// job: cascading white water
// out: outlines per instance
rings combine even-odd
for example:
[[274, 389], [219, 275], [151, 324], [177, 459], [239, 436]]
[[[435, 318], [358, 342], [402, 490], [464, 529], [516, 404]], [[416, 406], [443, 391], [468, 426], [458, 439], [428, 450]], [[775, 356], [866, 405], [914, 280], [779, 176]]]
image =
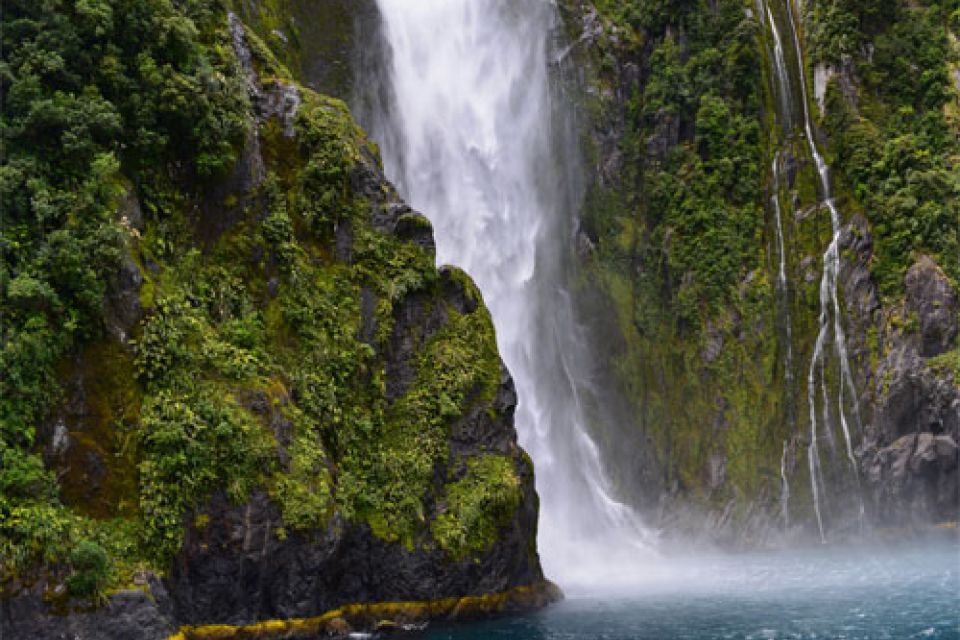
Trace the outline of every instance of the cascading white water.
[[590, 356], [563, 285], [564, 266], [571, 244], [577, 188], [570, 175], [576, 170], [576, 146], [556, 143], [570, 134], [555, 122], [562, 106], [553, 100], [549, 71], [552, 32], [559, 25], [556, 6], [542, 0], [378, 0], [390, 53], [390, 80], [394, 105], [376, 105], [380, 111], [367, 126], [382, 145], [386, 171], [407, 201], [430, 218], [435, 228], [438, 262], [459, 265], [474, 277], [494, 318], [501, 353], [515, 380], [519, 399], [516, 422], [522, 444], [535, 461], [537, 489], [541, 499], [539, 547], [546, 574], [568, 589], [593, 582], [627, 580], [639, 570], [638, 560], [648, 556], [648, 534], [632, 510], [614, 498], [604, 475], [599, 450], [585, 427], [585, 398], [591, 394]]
[[790, 488], [786, 469], [788, 448], [788, 441], [784, 439], [783, 449], [780, 466], [781, 486], [781, 495], [780, 499], [781, 507], [781, 517], [785, 528], [789, 528], [789, 510]]
[[781, 104], [781, 113], [784, 120], [783, 124], [787, 127], [793, 126], [792, 115], [795, 102], [790, 81], [781, 37], [769, 5], [762, 5], [761, 12], [765, 11], [768, 23], [773, 34], [775, 72], [777, 77], [778, 93]]
[[780, 156], [779, 151], [774, 157], [771, 168], [772, 179], [771, 192], [771, 203], [775, 216], [775, 226], [777, 238], [779, 262], [777, 280], [783, 307], [785, 332], [786, 336], [785, 381], [789, 387], [793, 379], [793, 352], [792, 323], [790, 314], [789, 293], [786, 272], [786, 252], [782, 219], [782, 213], [779, 196], [780, 184]]
[[[777, 287], [785, 338], [784, 383], [788, 394], [792, 393], [794, 377], [793, 352], [793, 332], [790, 308], [790, 297], [786, 269], [787, 261], [780, 193], [781, 187], [781, 159], [782, 149], [777, 149], [771, 163], [771, 185], [770, 202], [774, 217], [778, 254]], [[765, 16], [773, 35], [774, 89], [780, 100], [779, 120], [784, 133], [788, 135], [796, 127], [794, 106], [795, 102], [781, 37], [770, 6], [763, 0], [757, 0], [758, 15]], [[781, 489], [780, 502], [783, 527], [789, 528], [789, 510], [790, 488], [786, 465], [789, 442], [785, 439], [780, 463]], [[795, 427], [795, 416], [791, 408], [789, 413], [791, 425]], [[815, 500], [816, 508], [819, 509], [819, 500]]]
[[[844, 389], [848, 389], [853, 399], [853, 409], [859, 427], [859, 411], [847, 352], [837, 288], [839, 271], [840, 216], [832, 197], [829, 173], [829, 168], [819, 152], [815, 141], [807, 91], [806, 76], [792, 1], [786, 0], [785, 10], [795, 54], [801, 97], [800, 101], [802, 124], [810, 154], [815, 163], [823, 199], [830, 213], [832, 237], [823, 257], [823, 272], [820, 288], [820, 300], [819, 329], [808, 373], [808, 400], [810, 420], [810, 440], [807, 451], [813, 501], [821, 540], [826, 540], [821, 507], [820, 488], [823, 484], [818, 449], [818, 423], [816, 411], [817, 372], [820, 368], [819, 380], [823, 399], [823, 422], [828, 436], [832, 436], [829, 426], [829, 394], [824, 370], [825, 360], [824, 346], [830, 335], [832, 317], [833, 340], [840, 365], [840, 381], [837, 394], [837, 409], [847, 455], [854, 475], [859, 482], [845, 406]], [[789, 77], [786, 72], [782, 40], [773, 15], [767, 5], [766, 15], [775, 43], [777, 72], [783, 96], [789, 94]], [[860, 514], [862, 519], [863, 505], [861, 497], [860, 502]]]

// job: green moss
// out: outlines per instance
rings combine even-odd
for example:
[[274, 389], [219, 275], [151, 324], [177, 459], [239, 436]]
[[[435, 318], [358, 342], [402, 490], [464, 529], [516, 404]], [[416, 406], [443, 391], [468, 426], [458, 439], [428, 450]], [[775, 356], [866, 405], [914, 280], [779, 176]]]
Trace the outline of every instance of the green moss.
[[352, 434], [354, 450], [343, 458], [337, 499], [344, 511], [367, 521], [377, 536], [412, 546], [417, 533], [425, 528], [427, 521], [426, 498], [432, 482], [435, 467], [446, 459], [450, 423], [476, 405], [493, 401], [500, 378], [500, 367], [492, 324], [487, 311], [481, 308], [469, 314], [460, 314], [447, 306], [448, 323], [420, 348], [417, 355], [416, 378], [410, 390], [384, 410], [382, 425], [362, 424], [368, 431]]
[[280, 506], [284, 524], [292, 530], [322, 529], [333, 514], [334, 503], [332, 494], [333, 484], [329, 468], [331, 463], [320, 439], [320, 434], [301, 416], [295, 416], [292, 421], [296, 434], [287, 450], [289, 461], [285, 469], [275, 474], [271, 495]]
[[489, 454], [467, 460], [467, 469], [464, 476], [447, 487], [447, 493], [440, 511], [431, 525], [434, 537], [440, 547], [456, 559], [487, 550], [497, 540], [500, 529], [513, 515], [521, 499], [521, 486], [511, 457]]
[[[138, 509], [137, 468], [137, 443], [135, 431], [138, 422], [142, 391], [137, 383], [132, 354], [123, 346], [110, 340], [94, 344], [63, 364], [60, 376], [65, 385], [78, 384], [84, 389], [85, 409], [82, 415], [71, 419], [69, 435], [71, 442], [59, 481], [61, 498], [65, 504], [86, 515], [97, 518], [134, 515]], [[91, 456], [95, 458], [101, 472], [91, 479]]]
[[931, 358], [926, 361], [927, 366], [940, 375], [953, 377], [954, 384], [960, 386], [960, 349], [955, 349]]
[[539, 583], [514, 587], [503, 592], [457, 598], [453, 597], [424, 601], [386, 602], [348, 604], [315, 617], [265, 621], [243, 626], [215, 625], [185, 626], [167, 640], [266, 640], [275, 638], [334, 636], [346, 636], [354, 629], [378, 629], [389, 633], [400, 625], [438, 620], [472, 619], [511, 611], [536, 609], [562, 597], [560, 590], [551, 583], [544, 581]]

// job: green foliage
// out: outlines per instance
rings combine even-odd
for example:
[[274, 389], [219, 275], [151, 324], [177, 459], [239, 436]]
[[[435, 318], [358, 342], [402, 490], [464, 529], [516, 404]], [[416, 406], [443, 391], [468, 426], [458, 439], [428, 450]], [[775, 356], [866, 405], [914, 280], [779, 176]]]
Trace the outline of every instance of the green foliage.
[[760, 172], [762, 154], [760, 129], [754, 115], [759, 104], [759, 74], [750, 45], [756, 25], [744, 17], [740, 3], [720, 2], [715, 11], [695, 2], [662, 3], [662, 19], [689, 32], [683, 48], [669, 33], [660, 39], [648, 57], [649, 76], [641, 91], [628, 102], [627, 128], [624, 144], [627, 161], [626, 203], [609, 210], [615, 221], [593, 220], [594, 225], [610, 230], [597, 238], [603, 260], [620, 268], [631, 263], [644, 286], [659, 293], [643, 303], [651, 314], [651, 304], [678, 320], [680, 330], [698, 330], [704, 314], [714, 313], [730, 300], [742, 275], [756, 263], [756, 239], [761, 227]]
[[110, 561], [106, 552], [100, 545], [94, 542], [84, 540], [73, 551], [70, 556], [70, 563], [72, 567], [72, 572], [66, 583], [71, 595], [78, 597], [96, 597], [101, 595], [102, 591], [110, 579]]
[[340, 460], [341, 472], [338, 488], [338, 502], [344, 512], [366, 520], [377, 535], [389, 540], [399, 540], [410, 546], [416, 533], [426, 521], [427, 513], [424, 501], [431, 485], [435, 467], [446, 459], [449, 423], [480, 402], [491, 402], [499, 382], [500, 369], [492, 323], [487, 312], [481, 308], [469, 314], [460, 314], [447, 306], [448, 323], [420, 349], [417, 357], [416, 378], [409, 390], [386, 409], [382, 424], [359, 424], [360, 429], [344, 434], [350, 439]]
[[[3, 149], [0, 178], [4, 212], [0, 242], [0, 336], [0, 580], [39, 567], [70, 564], [69, 592], [97, 599], [142, 567], [163, 571], [180, 547], [187, 527], [205, 525], [204, 507], [215, 492], [241, 504], [256, 487], [267, 490], [284, 515], [280, 528], [306, 532], [327, 527], [335, 512], [367, 524], [386, 540], [430, 543], [433, 478], [445, 469], [449, 424], [479, 403], [490, 404], [501, 379], [492, 322], [484, 308], [461, 314], [444, 299], [446, 287], [457, 286], [472, 304], [481, 301], [468, 277], [453, 269], [440, 281], [431, 251], [372, 228], [371, 203], [353, 191], [358, 181], [378, 180], [376, 150], [353, 122], [344, 104], [302, 88], [294, 139], [285, 138], [272, 120], [259, 130], [267, 178], [248, 193], [221, 193], [252, 123], [245, 82], [232, 48], [224, 5], [216, 0], [132, 2], [128, 0], [46, 0], [3, 7]], [[108, 478], [97, 499], [124, 502], [95, 513], [71, 502], [75, 487], [43, 466], [36, 429], [60, 398], [57, 380], [93, 375], [104, 385], [122, 373], [126, 378], [107, 402], [88, 384], [86, 400], [97, 427], [69, 425], [71, 441], [108, 458], [107, 475], [125, 465], [122, 478]], [[143, 319], [122, 344], [102, 335], [104, 302], [123, 258], [140, 269]], [[415, 328], [410, 387], [388, 401], [386, 359], [400, 307], [439, 313]], [[508, 508], [508, 497], [481, 469], [478, 482], [494, 483], [483, 504], [458, 499], [461, 520]], [[289, 79], [262, 41], [250, 35], [256, 65], [264, 74]], [[132, 199], [144, 214], [135, 231], [120, 214]], [[86, 360], [112, 351], [122, 355], [95, 368]], [[403, 224], [429, 228], [427, 220], [409, 213]]]
[[808, 37], [811, 58], [815, 62], [823, 61], [839, 65], [844, 58], [853, 55], [859, 51], [864, 39], [859, 29], [859, 21], [851, 6], [856, 3], [849, 0], [826, 0], [810, 3], [805, 19], [810, 26]]
[[148, 196], [175, 176], [189, 180], [206, 178], [229, 168], [246, 129], [247, 97], [226, 33], [223, 6], [214, 1], [172, 3], [165, 1], [96, 0], [25, 2], [17, 0], [3, 6], [0, 76], [4, 101], [0, 123], [4, 143], [0, 160], [0, 316], [0, 453], [5, 461], [0, 470], [0, 543], [4, 565], [16, 566], [62, 557], [77, 538], [64, 535], [72, 527], [82, 539], [83, 527], [60, 507], [54, 477], [44, 471], [34, 450], [36, 426], [60, 397], [55, 365], [68, 353], [100, 335], [103, 294], [132, 238], [117, 214], [118, 199], [136, 183], [148, 212], [161, 212]]
[[328, 468], [330, 464], [318, 434], [309, 429], [309, 425], [298, 425], [298, 433], [288, 449], [290, 460], [286, 470], [275, 475], [275, 485], [272, 495], [280, 505], [284, 524], [293, 530], [306, 530], [322, 528], [327, 522], [333, 511], [332, 480]]
[[178, 550], [182, 541], [183, 516], [215, 488], [222, 488], [233, 501], [240, 502], [246, 499], [259, 473], [265, 469], [272, 450], [270, 438], [252, 418], [232, 401], [219, 395], [219, 389], [202, 387], [190, 395], [175, 395], [165, 390], [147, 398], [142, 409], [140, 429], [142, 460], [140, 464], [140, 498], [146, 544], [156, 558], [162, 559]]
[[871, 39], [872, 58], [857, 58], [857, 72], [863, 81], [862, 104], [857, 111], [833, 88], [828, 94], [826, 124], [835, 148], [837, 165], [867, 213], [876, 242], [876, 261], [871, 269], [886, 297], [901, 295], [904, 274], [917, 252], [934, 254], [954, 280], [960, 278], [956, 221], [960, 215], [960, 178], [956, 158], [959, 148], [955, 136], [951, 135], [943, 112], [949, 98], [948, 62], [954, 57], [943, 26], [943, 8], [935, 4], [910, 7], [894, 2], [888, 12], [870, 18], [871, 31], [864, 31], [859, 37]]
[[432, 522], [431, 527], [439, 546], [456, 559], [484, 551], [496, 540], [499, 530], [514, 514], [521, 500], [521, 486], [511, 458], [493, 454], [488, 454], [477, 458], [469, 458], [465, 475], [447, 487], [446, 506]]
[[952, 376], [955, 384], [960, 383], [960, 349], [952, 349], [954, 350], [943, 353], [928, 360], [927, 365], [939, 374], [944, 376], [948, 375]]
[[309, 156], [301, 176], [302, 200], [297, 204], [305, 220], [317, 229], [330, 229], [333, 225], [347, 220], [361, 213], [349, 204], [354, 203], [349, 196], [349, 179], [351, 168], [360, 160], [357, 142], [360, 137], [360, 132], [343, 103], [337, 100], [312, 95], [297, 113], [298, 138], [302, 149], [308, 150]]

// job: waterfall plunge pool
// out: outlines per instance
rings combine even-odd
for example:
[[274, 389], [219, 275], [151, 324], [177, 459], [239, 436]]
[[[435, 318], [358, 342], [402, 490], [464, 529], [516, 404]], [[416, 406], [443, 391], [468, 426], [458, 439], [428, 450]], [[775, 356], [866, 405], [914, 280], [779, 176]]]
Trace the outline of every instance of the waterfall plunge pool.
[[421, 640], [782, 640], [791, 639], [902, 640], [913, 638], [952, 640], [960, 638], [960, 548], [954, 538], [902, 546], [837, 547], [651, 561], [649, 575], [638, 577], [633, 586], [604, 587], [602, 581], [589, 587], [568, 587], [566, 600], [536, 613], [463, 625], [433, 626], [418, 636]]

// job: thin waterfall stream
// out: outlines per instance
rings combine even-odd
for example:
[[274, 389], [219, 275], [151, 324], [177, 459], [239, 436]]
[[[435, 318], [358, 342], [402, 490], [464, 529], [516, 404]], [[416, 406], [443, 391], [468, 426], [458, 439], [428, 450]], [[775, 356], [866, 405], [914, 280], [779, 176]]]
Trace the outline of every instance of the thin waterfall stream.
[[434, 224], [438, 263], [461, 266], [475, 279], [493, 316], [501, 354], [514, 379], [519, 397], [516, 422], [522, 444], [534, 460], [540, 504], [539, 547], [546, 575], [568, 589], [595, 581], [630, 580], [642, 558], [649, 557], [651, 536], [632, 509], [616, 498], [604, 473], [599, 448], [588, 431], [584, 399], [594, 392], [589, 372], [590, 354], [563, 283], [572, 243], [575, 208], [580, 195], [576, 181], [578, 146], [562, 123], [564, 105], [554, 97], [549, 65], [559, 59], [553, 35], [559, 32], [559, 17], [554, 4], [537, 0], [378, 0], [389, 56], [388, 81], [394, 104], [382, 104], [367, 125], [382, 147], [386, 172], [410, 205], [423, 212]]
[[[859, 408], [848, 356], [838, 293], [838, 281], [840, 266], [839, 248], [842, 231], [839, 212], [833, 199], [828, 166], [817, 148], [811, 116], [799, 33], [792, 0], [784, 0], [782, 11], [786, 18], [795, 58], [797, 83], [800, 87], [800, 122], [796, 122], [792, 106], [792, 86], [784, 52], [783, 40], [770, 4], [763, 3], [762, 8], [773, 38], [776, 87], [781, 103], [780, 117], [785, 129], [802, 128], [810, 156], [815, 164], [822, 201], [830, 212], [831, 240], [823, 256], [823, 269], [819, 294], [820, 300], [819, 327], [807, 378], [810, 427], [807, 454], [813, 504], [821, 542], [828, 540], [822, 511], [825, 485], [818, 446], [819, 432], [816, 395], [818, 380], [822, 399], [822, 426], [828, 439], [833, 437], [830, 427], [830, 399], [826, 371], [827, 362], [825, 348], [831, 333], [839, 365], [840, 379], [836, 394], [836, 408], [851, 471], [856, 480], [861, 524], [864, 510], [859, 488], [859, 479], [847, 414], [845, 389], [850, 395], [856, 426], [860, 428]], [[778, 280], [781, 284], [785, 281], [781, 215], [778, 198], [779, 182], [778, 153], [772, 167], [774, 185], [773, 206], [775, 211], [781, 263]]]

